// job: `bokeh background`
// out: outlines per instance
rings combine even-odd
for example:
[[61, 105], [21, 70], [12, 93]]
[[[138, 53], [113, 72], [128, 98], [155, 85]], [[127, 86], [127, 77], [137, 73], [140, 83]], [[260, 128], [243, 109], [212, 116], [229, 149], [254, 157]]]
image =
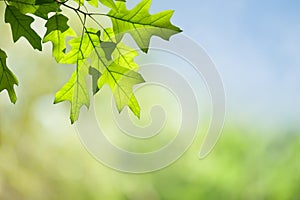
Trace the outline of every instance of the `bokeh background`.
[[[68, 78], [73, 70], [72, 66], [57, 65], [51, 55], [51, 45], [45, 44], [43, 53], [34, 51], [23, 38], [13, 45], [9, 25], [3, 23], [4, 5], [0, 3], [0, 47], [8, 53], [8, 64], [17, 76], [20, 84], [16, 89], [18, 97], [17, 105], [11, 105], [5, 92], [0, 93], [0, 199], [8, 200], [13, 199], [128, 199], [132, 200], [192, 199], [300, 199], [300, 164], [300, 130], [300, 84], [299, 80], [300, 70], [300, 22], [300, 2], [291, 0], [285, 1], [232, 0], [226, 1], [215, 0], [165, 1], [153, 0], [151, 13], [173, 8], [175, 12], [172, 22], [182, 28], [185, 34], [197, 42], [206, 50], [216, 65], [223, 79], [227, 97], [227, 115], [222, 136], [211, 154], [203, 160], [198, 160], [197, 156], [201, 145], [201, 136], [197, 137], [189, 150], [175, 164], [156, 172], [139, 175], [121, 173], [106, 167], [95, 160], [83, 147], [74, 128], [69, 121], [69, 107], [67, 103], [53, 105], [54, 94]], [[129, 8], [139, 1], [128, 0]], [[43, 21], [37, 21], [36, 27]]]

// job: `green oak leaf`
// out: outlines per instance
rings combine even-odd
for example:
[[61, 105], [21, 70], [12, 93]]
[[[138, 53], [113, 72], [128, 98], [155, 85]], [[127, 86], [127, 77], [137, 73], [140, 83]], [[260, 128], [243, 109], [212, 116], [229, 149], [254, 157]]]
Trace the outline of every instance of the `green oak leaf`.
[[128, 105], [128, 106], [133, 113], [139, 118], [140, 118], [140, 107], [138, 103], [136, 98], [133, 93], [133, 86], [137, 84], [143, 83], [144, 81], [143, 77], [138, 73], [137, 72], [123, 67], [113, 62], [108, 66], [108, 67], [103, 73], [98, 81], [98, 87], [101, 88], [106, 84], [110, 87], [113, 93], [117, 108], [120, 113], [124, 108], [124, 107]]
[[84, 33], [84, 35], [73, 39], [69, 41], [69, 45], [71, 46], [71, 49], [60, 62], [60, 63], [71, 64], [77, 63], [78, 60], [83, 60], [89, 57], [90, 55], [93, 51], [95, 47], [100, 45], [100, 31], [90, 28]]
[[[92, 59], [91, 67], [99, 72], [101, 75], [98, 81], [98, 88], [93, 88], [94, 94], [106, 84], [110, 87], [113, 93], [117, 108], [120, 113], [123, 110], [125, 106], [128, 106], [133, 113], [139, 118], [140, 116], [140, 107], [134, 95], [133, 90], [133, 86], [144, 82], [143, 78], [137, 71], [139, 66], [134, 62], [134, 58], [139, 54], [134, 50], [121, 43], [118, 43], [111, 55], [111, 59], [107, 59], [107, 53], [105, 53], [106, 50], [101, 47], [96, 48], [90, 58]], [[91, 75], [94, 79], [97, 74], [95, 72]]]
[[8, 0], [9, 4], [12, 6], [16, 7], [20, 12], [24, 14], [29, 13], [34, 13], [38, 8], [38, 6], [36, 6], [35, 1], [36, 0]]
[[47, 29], [46, 33], [44, 37], [43, 42], [47, 42], [51, 41], [53, 46], [53, 48], [52, 53], [57, 62], [59, 62], [65, 57], [66, 41], [66, 37], [69, 36], [76, 36], [76, 34], [67, 24], [68, 18], [61, 14], [57, 14], [50, 17], [45, 26]]
[[61, 10], [59, 9], [60, 5], [52, 1], [52, 3], [42, 4], [39, 5], [37, 10], [34, 12], [34, 16], [35, 15], [42, 18], [46, 20], [48, 19], [48, 14], [52, 12], [56, 12]]
[[32, 46], [35, 49], [42, 50], [41, 39], [37, 33], [30, 27], [31, 23], [35, 20], [32, 17], [22, 14], [18, 9], [12, 6], [7, 6], [5, 12], [5, 22], [10, 24], [12, 32], [14, 42], [15, 42], [22, 36], [26, 38]]
[[51, 18], [50, 17], [45, 25], [45, 26], [47, 29], [45, 36], [46, 35], [47, 35], [51, 32], [57, 30], [64, 32], [69, 29], [69, 26], [67, 25], [68, 19], [67, 17], [61, 14], [55, 14], [57, 15], [53, 15]]
[[89, 95], [86, 84], [86, 77], [88, 74], [88, 68], [89, 70], [88, 63], [85, 62], [87, 61], [78, 61], [76, 70], [75, 71], [72, 75], [68, 82], [57, 92], [55, 97], [54, 104], [59, 103], [65, 101], [69, 101], [71, 104], [70, 119], [72, 124], [78, 119], [80, 110], [83, 105], [84, 105], [88, 108], [90, 104], [90, 100]]
[[6, 64], [6, 60], [7, 56], [5, 52], [1, 49], [0, 50], [0, 92], [6, 89], [9, 95], [10, 99], [12, 103], [15, 103], [17, 99], [16, 94], [14, 90], [14, 84], [18, 85], [18, 81], [16, 77], [10, 70], [7, 66]]
[[[121, 42], [116, 43], [116, 38], [114, 34], [114, 32], [112, 28], [107, 28], [103, 33], [103, 39], [102, 43], [114, 43], [114, 47], [115, 47], [111, 53], [111, 51], [112, 47], [109, 48], [103, 48], [101, 44], [102, 49], [104, 52], [107, 59], [109, 60], [108, 57], [109, 56], [113, 57], [115, 62], [125, 68], [134, 70], [138, 70], [138, 64], [135, 63], [134, 60], [135, 57], [138, 56], [138, 52]], [[111, 46], [113, 46], [113, 44], [110, 45]], [[106, 46], [110, 47], [107, 45], [106, 45]]]
[[61, 31], [57, 30], [53, 31], [44, 37], [43, 42], [47, 43], [45, 42], [51, 41], [53, 46], [52, 53], [53, 57], [55, 58], [57, 62], [60, 62], [65, 56], [66, 43], [65, 41], [67, 36], [76, 36], [76, 34], [70, 27], [68, 30], [62, 33]]
[[150, 40], [153, 35], [158, 36], [168, 41], [170, 37], [175, 34], [181, 32], [179, 28], [171, 24], [170, 20], [172, 16], [174, 11], [165, 11], [152, 15], [149, 14], [149, 9], [151, 4], [151, 0], [143, 0], [131, 10], [127, 10], [126, 6], [124, 2], [116, 2], [117, 10], [111, 10], [108, 14], [112, 21], [114, 31], [119, 41], [120, 41], [125, 33], [130, 33], [142, 51], [147, 52], [149, 47]]

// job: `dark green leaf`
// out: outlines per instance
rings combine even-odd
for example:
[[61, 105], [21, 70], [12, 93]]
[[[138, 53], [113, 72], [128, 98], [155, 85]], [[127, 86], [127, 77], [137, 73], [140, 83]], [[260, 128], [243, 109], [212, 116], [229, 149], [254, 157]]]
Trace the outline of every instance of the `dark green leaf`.
[[17, 99], [14, 89], [14, 84], [18, 85], [18, 81], [16, 77], [10, 70], [7, 66], [6, 61], [7, 56], [5, 52], [1, 49], [0, 50], [0, 92], [6, 89], [9, 95], [10, 99], [12, 103], [15, 103]]
[[49, 4], [43, 4], [39, 5], [37, 10], [34, 12], [34, 16], [35, 15], [42, 18], [47, 20], [48, 18], [48, 14], [52, 12], [56, 12], [61, 10], [59, 9], [60, 5], [56, 3], [53, 3]]
[[58, 30], [62, 32], [62, 33], [69, 29], [69, 26], [67, 25], [68, 19], [67, 17], [61, 14], [57, 14], [48, 19], [48, 20], [45, 26], [47, 29], [47, 31], [45, 35], [47, 35], [53, 31], [54, 31]]
[[12, 6], [7, 6], [5, 12], [5, 21], [6, 23], [10, 23], [14, 42], [15, 42], [22, 36], [26, 38], [32, 46], [35, 49], [42, 50], [41, 42], [41, 38], [39, 36], [30, 26], [31, 24], [34, 20], [32, 17], [22, 14], [18, 9]]

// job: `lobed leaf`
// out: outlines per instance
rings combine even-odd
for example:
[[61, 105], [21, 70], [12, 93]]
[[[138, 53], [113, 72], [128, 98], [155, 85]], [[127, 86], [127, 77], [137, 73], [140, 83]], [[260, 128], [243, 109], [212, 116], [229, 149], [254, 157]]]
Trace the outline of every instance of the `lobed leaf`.
[[167, 40], [173, 35], [182, 31], [179, 28], [171, 24], [170, 20], [173, 14], [173, 11], [165, 11], [152, 15], [149, 14], [149, 9], [151, 4], [151, 0], [142, 0], [138, 5], [131, 10], [127, 10], [126, 6], [124, 2], [116, 2], [117, 10], [111, 10], [108, 15], [111, 19], [113, 25], [113, 29], [118, 38], [116, 40], [120, 41], [125, 33], [130, 33], [142, 51], [147, 52], [149, 47], [150, 40], [153, 35], [155, 35]]
[[[98, 87], [93, 87], [94, 94], [105, 85], [105, 84], [109, 86], [113, 93], [117, 108], [120, 113], [127, 105], [133, 113], [139, 118], [140, 116], [140, 107], [134, 95], [133, 90], [133, 86], [144, 82], [143, 78], [137, 71], [139, 66], [134, 62], [134, 58], [139, 54], [134, 50], [121, 43], [118, 43], [111, 54], [110, 60], [107, 57], [107, 53], [105, 53], [106, 49], [102, 48], [101, 46], [95, 49], [95, 52], [91, 56], [92, 63], [91, 64], [91, 68], [99, 71], [98, 77], [100, 77], [98, 81]], [[97, 78], [97, 74], [94, 71], [93, 78]]]
[[14, 42], [16, 42], [21, 36], [25, 37], [32, 46], [35, 49], [42, 50], [41, 42], [41, 38], [39, 36], [30, 26], [31, 24], [34, 20], [32, 17], [22, 14], [18, 9], [13, 6], [7, 6], [5, 12], [5, 22], [10, 24], [12, 32]]
[[133, 113], [139, 118], [140, 118], [140, 107], [133, 93], [133, 86], [137, 84], [143, 83], [144, 81], [143, 77], [138, 73], [137, 72], [123, 67], [114, 62], [112, 62], [107, 68], [101, 76], [98, 81], [98, 87], [101, 88], [106, 84], [110, 87], [113, 93], [117, 108], [120, 113], [124, 108], [126, 106], [128, 106]]
[[90, 104], [89, 94], [87, 89], [86, 82], [86, 77], [88, 74], [88, 64], [84, 61], [78, 61], [76, 69], [69, 80], [56, 94], [54, 102], [55, 104], [64, 101], [68, 101], [71, 103], [71, 107], [70, 118], [72, 125], [78, 118], [81, 107], [85, 105], [88, 108]]
[[12, 103], [15, 103], [17, 99], [16, 94], [14, 90], [14, 85], [18, 85], [18, 81], [16, 77], [10, 70], [7, 66], [6, 62], [7, 56], [5, 52], [1, 49], [0, 50], [0, 92], [6, 89], [9, 95], [10, 99]]
[[90, 28], [91, 29], [87, 29], [87, 30], [82, 37], [78, 37], [73, 39], [69, 41], [69, 45], [71, 46], [71, 49], [60, 62], [61, 63], [69, 64], [73, 64], [77, 63], [78, 60], [83, 60], [89, 57], [90, 55], [93, 51], [95, 47], [100, 45], [100, 32], [97, 30]]
[[49, 19], [45, 25], [47, 29], [46, 33], [44, 37], [43, 42], [52, 42], [53, 47], [52, 49], [52, 53], [57, 62], [59, 62], [65, 57], [66, 43], [66, 37], [69, 36], [76, 36], [76, 34], [67, 24], [68, 18], [61, 14], [57, 14], [49, 18]]
[[46, 20], [48, 19], [48, 17], [49, 13], [54, 12], [60, 11], [60, 5], [55, 2], [52, 1], [52, 3], [48, 3], [42, 4], [39, 5], [38, 8], [33, 14]]

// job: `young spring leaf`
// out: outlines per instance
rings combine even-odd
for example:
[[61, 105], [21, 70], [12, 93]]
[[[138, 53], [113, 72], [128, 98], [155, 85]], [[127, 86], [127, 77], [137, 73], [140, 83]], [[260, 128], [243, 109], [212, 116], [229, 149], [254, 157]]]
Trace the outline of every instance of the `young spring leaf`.
[[71, 49], [60, 62], [61, 63], [69, 64], [73, 64], [77, 63], [78, 60], [83, 60], [89, 57], [89, 56], [93, 51], [96, 46], [100, 45], [100, 32], [97, 30], [90, 28], [89, 27], [82, 37], [75, 38], [69, 41], [69, 45], [71, 46]]
[[76, 69], [69, 80], [56, 94], [54, 104], [64, 101], [68, 101], [71, 103], [71, 107], [70, 118], [72, 124], [78, 119], [79, 113], [82, 106], [84, 105], [88, 108], [90, 103], [89, 95], [86, 84], [86, 77], [88, 74], [88, 64], [84, 61], [78, 61]]
[[[137, 71], [139, 66], [134, 62], [134, 58], [139, 54], [134, 50], [121, 43], [118, 43], [111, 55], [108, 59], [107, 49], [100, 47], [95, 49], [94, 53], [91, 56], [92, 63], [91, 64], [92, 68], [100, 72], [101, 75], [98, 81], [98, 88], [96, 88], [96, 92], [104, 86], [105, 84], [109, 86], [113, 93], [117, 108], [120, 113], [123, 110], [125, 106], [128, 106], [133, 113], [139, 118], [140, 116], [140, 107], [134, 95], [133, 90], [133, 86], [144, 82], [143, 78]], [[108, 50], [111, 51], [111, 46]], [[94, 90], [95, 93], [95, 87]]]
[[5, 52], [1, 49], [0, 50], [0, 92], [5, 89], [6, 89], [9, 95], [10, 99], [12, 103], [15, 103], [17, 99], [14, 89], [14, 84], [18, 85], [18, 81], [16, 77], [10, 70], [7, 66], [6, 64], [6, 60], [7, 56]]
[[89, 64], [87, 61], [87, 59], [93, 51], [96, 45], [100, 45], [100, 37], [99, 39], [100, 32], [97, 30], [91, 28], [86, 31], [82, 37], [74, 38], [69, 42], [71, 49], [59, 63], [75, 64], [77, 65], [75, 71], [72, 75], [70, 79], [56, 94], [54, 103], [57, 103], [68, 100], [67, 101], [71, 102], [71, 111], [70, 115], [71, 123], [73, 123], [78, 119], [80, 108], [85, 104], [88, 108], [90, 103], [88, 91], [86, 85], [86, 81], [85, 79], [89, 72]]
[[117, 36], [118, 41], [120, 41], [125, 33], [130, 33], [142, 51], [147, 52], [149, 47], [150, 40], [153, 35], [155, 35], [167, 40], [173, 35], [182, 31], [179, 28], [171, 24], [170, 20], [173, 14], [173, 11], [165, 11], [152, 15], [149, 14], [149, 9], [151, 4], [151, 0], [142, 0], [138, 5], [131, 10], [127, 10], [126, 6], [124, 2], [116, 2], [117, 10], [111, 10], [108, 14], [112, 21], [114, 31]]
[[5, 22], [10, 24], [12, 32], [14, 42], [15, 42], [22, 36], [26, 38], [27, 39], [34, 49], [42, 50], [41, 39], [37, 33], [30, 27], [31, 23], [35, 20], [32, 17], [22, 14], [18, 9], [13, 6], [7, 6], [5, 12]]
[[128, 105], [128, 106], [133, 113], [139, 118], [140, 118], [140, 107], [133, 93], [133, 86], [137, 84], [139, 84], [145, 82], [143, 78], [140, 74], [135, 71], [124, 68], [116, 63], [112, 62], [109, 66], [104, 72], [101, 76], [98, 82], [98, 88], [102, 88], [104, 84], [107, 84], [111, 89], [112, 90], [117, 107], [118, 111], [121, 112], [124, 108], [124, 107]]
[[76, 34], [67, 24], [68, 18], [61, 14], [55, 14], [48, 20], [45, 26], [47, 29], [46, 33], [44, 37], [43, 42], [47, 42], [51, 40], [53, 47], [52, 53], [57, 62], [60, 62], [65, 55], [64, 53], [66, 48], [66, 41], [65, 41], [67, 36], [76, 36]]

